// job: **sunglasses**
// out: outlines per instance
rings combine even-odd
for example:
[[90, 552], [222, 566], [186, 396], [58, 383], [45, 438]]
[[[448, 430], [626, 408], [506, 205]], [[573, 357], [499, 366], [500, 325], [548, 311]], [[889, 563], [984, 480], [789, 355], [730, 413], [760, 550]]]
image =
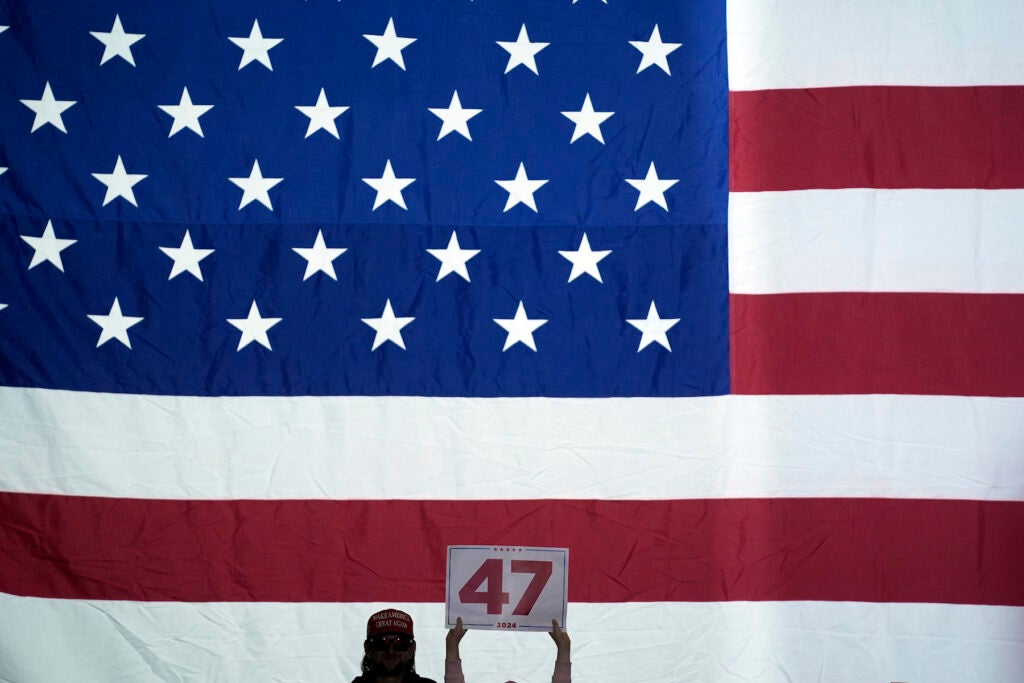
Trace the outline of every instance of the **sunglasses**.
[[370, 648], [375, 651], [381, 652], [385, 652], [390, 649], [396, 652], [405, 652], [410, 648], [413, 643], [413, 639], [402, 635], [380, 635], [369, 638], [367, 642]]

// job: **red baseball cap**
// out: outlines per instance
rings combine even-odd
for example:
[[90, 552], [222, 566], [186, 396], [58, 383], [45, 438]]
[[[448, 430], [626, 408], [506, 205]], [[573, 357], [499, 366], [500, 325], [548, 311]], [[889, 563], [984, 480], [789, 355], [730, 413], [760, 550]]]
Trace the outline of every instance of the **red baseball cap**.
[[367, 623], [367, 638], [380, 634], [402, 634], [413, 638], [413, 621], [410, 615], [400, 610], [389, 608], [371, 615]]

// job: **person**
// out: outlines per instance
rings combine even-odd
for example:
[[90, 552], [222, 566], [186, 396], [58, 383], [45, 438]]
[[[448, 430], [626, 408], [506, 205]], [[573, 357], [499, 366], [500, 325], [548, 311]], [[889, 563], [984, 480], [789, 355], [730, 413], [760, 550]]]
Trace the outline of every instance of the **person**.
[[352, 683], [437, 683], [432, 680], [418, 675], [415, 670], [415, 657], [416, 647], [411, 616], [403, 611], [390, 608], [374, 613], [367, 622], [366, 639], [364, 643], [364, 655], [361, 666], [362, 674], [353, 680]]
[[[466, 683], [462, 669], [459, 645], [466, 632], [460, 616], [457, 620], [455, 627], [449, 630], [446, 640], [446, 651], [444, 683]], [[567, 633], [559, 627], [557, 620], [552, 619], [552, 629], [549, 633], [556, 646], [556, 658], [554, 670], [552, 677], [552, 683], [571, 683], [570, 639]], [[506, 683], [515, 683], [510, 680]]]

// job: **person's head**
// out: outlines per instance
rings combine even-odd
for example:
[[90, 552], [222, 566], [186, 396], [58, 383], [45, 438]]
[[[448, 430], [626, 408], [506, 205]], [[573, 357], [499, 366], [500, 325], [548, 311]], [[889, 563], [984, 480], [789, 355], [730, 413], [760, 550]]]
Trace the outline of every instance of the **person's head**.
[[416, 644], [414, 638], [412, 617], [408, 614], [398, 609], [386, 609], [373, 614], [368, 620], [362, 667], [362, 672], [380, 676], [403, 676], [407, 673], [415, 672], [415, 656]]

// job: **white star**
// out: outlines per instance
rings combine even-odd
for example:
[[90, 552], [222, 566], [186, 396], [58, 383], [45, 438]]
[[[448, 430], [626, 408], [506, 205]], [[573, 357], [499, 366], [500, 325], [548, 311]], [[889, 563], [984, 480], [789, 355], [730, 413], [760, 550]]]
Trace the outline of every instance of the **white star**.
[[7, 25], [0, 25], [0, 33], [2, 33], [8, 29], [10, 27]]
[[330, 106], [327, 99], [324, 88], [321, 88], [316, 104], [312, 106], [295, 106], [295, 108], [310, 119], [305, 136], [307, 138], [317, 131], [322, 129], [337, 139], [340, 139], [335, 120], [339, 116], [350, 108], [346, 106]]
[[559, 251], [559, 254], [571, 262], [572, 269], [567, 282], [571, 282], [583, 274], [588, 274], [599, 282], [603, 282], [598, 266], [599, 262], [610, 254], [612, 250], [592, 251], [587, 234], [584, 232], [579, 248], [575, 251]]
[[174, 118], [168, 137], [172, 137], [178, 132], [187, 128], [197, 133], [200, 137], [204, 137], [199, 118], [213, 108], [213, 105], [201, 105], [193, 104], [188, 89], [184, 86], [179, 105], [157, 105], [160, 109]]
[[127, 174], [120, 155], [118, 155], [112, 174], [95, 173], [91, 174], [107, 187], [103, 204], [105, 206], [116, 198], [121, 196], [133, 205], [138, 207], [133, 190], [133, 186], [148, 176], [144, 174]]
[[131, 350], [131, 345], [127, 330], [142, 321], [144, 317], [127, 316], [123, 315], [117, 298], [115, 296], [108, 315], [87, 315], [88, 318], [101, 327], [101, 332], [96, 345], [97, 348], [112, 339], [116, 339]]
[[498, 45], [509, 53], [509, 58], [504, 73], [508, 73], [517, 66], [523, 65], [534, 73], [539, 75], [535, 59], [536, 54], [547, 47], [550, 43], [542, 42], [530, 42], [525, 24], [522, 24], [520, 32], [515, 42], [496, 41]]
[[68, 133], [62, 121], [62, 113], [75, 104], [77, 101], [67, 101], [55, 99], [48, 80], [45, 85], [43, 94], [39, 100], [22, 99], [20, 102], [36, 113], [31, 131], [34, 132], [44, 125], [51, 124], [62, 132]]
[[406, 348], [400, 331], [415, 319], [414, 317], [395, 317], [389, 298], [387, 300], [382, 315], [378, 318], [365, 318], [361, 320], [375, 330], [375, 336], [371, 351], [375, 350], [386, 341], [391, 341], [404, 350]]
[[244, 50], [238, 69], [239, 70], [255, 60], [262, 64], [269, 70], [273, 70], [268, 51], [284, 40], [280, 38], [264, 38], [257, 20], [254, 21], [249, 37], [229, 37], [229, 40]]
[[171, 247], [159, 247], [159, 249], [174, 261], [168, 280], [172, 279], [183, 272], [189, 272], [200, 281], [204, 281], [200, 265], [200, 261], [213, 253], [215, 249], [195, 249], [187, 229], [180, 246], [175, 248]]
[[264, 178], [257, 159], [254, 163], [249, 177], [233, 177], [228, 179], [243, 190], [243, 195], [239, 205], [239, 210], [255, 200], [271, 210], [273, 209], [269, 195], [269, 190], [281, 182], [284, 178]]
[[402, 50], [418, 39], [414, 38], [406, 38], [397, 36], [394, 25], [393, 18], [390, 18], [383, 35], [363, 34], [363, 37], [370, 41], [377, 49], [376, 55], [371, 68], [374, 68], [386, 60], [391, 60], [404, 71], [405, 67]]
[[[0, 310], [2, 310], [8, 307], [8, 305], [3, 303], [0, 303]], [[3, 27], [1, 28], [5, 28], [7, 27]]]
[[381, 178], [361, 178], [364, 182], [372, 187], [376, 192], [373, 210], [378, 208], [387, 201], [392, 201], [403, 209], [407, 209], [402, 193], [403, 189], [415, 181], [415, 178], [396, 178], [389, 159], [388, 159]]
[[8, 169], [8, 167], [6, 167], [0, 166], [0, 175], [3, 175]]
[[314, 244], [311, 248], [293, 248], [293, 250], [306, 260], [307, 264], [303, 280], [307, 280], [317, 272], [323, 272], [334, 280], [338, 280], [332, 261], [346, 252], [348, 248], [327, 248], [321, 230], [318, 231]]
[[589, 93], [587, 93], [580, 111], [566, 111], [561, 113], [575, 123], [575, 128], [570, 142], [573, 143], [582, 136], [589, 134], [604, 145], [600, 124], [612, 116], [615, 112], [596, 112], [593, 107]]
[[549, 321], [545, 319], [529, 319], [525, 312], [523, 302], [520, 300], [514, 319], [494, 319], [494, 322], [507, 331], [507, 337], [503, 349], [503, 353], [519, 341], [534, 351], [537, 350], [533, 337], [533, 332]]
[[653, 342], [657, 342], [667, 350], [672, 351], [667, 337], [666, 332], [678, 323], [680, 319], [660, 318], [655, 304], [652, 299], [647, 318], [643, 319], [627, 319], [628, 323], [643, 332], [637, 351], [638, 352]]
[[256, 342], [269, 350], [272, 350], [267, 333], [269, 329], [280, 322], [283, 318], [262, 318], [260, 312], [254, 299], [246, 319], [226, 319], [230, 324], [242, 332], [236, 351], [240, 350], [252, 342]]
[[495, 182], [510, 194], [504, 208], [505, 212], [519, 203], [523, 203], [536, 213], [538, 211], [532, 194], [549, 181], [545, 180], [530, 180], [527, 176], [524, 164], [520, 162], [515, 179], [509, 180], [495, 180]]
[[664, 193], [678, 182], [678, 179], [659, 179], [654, 162], [651, 162], [646, 177], [642, 179], [625, 179], [629, 184], [640, 192], [634, 210], [636, 211], [649, 202], [653, 202], [667, 211], [668, 209]]
[[50, 262], [62, 272], [64, 271], [60, 253], [77, 242], [77, 240], [56, 238], [52, 223], [49, 219], [43, 233], [40, 237], [21, 235], [19, 236], [35, 250], [28, 268], [29, 270], [44, 262]]
[[439, 281], [451, 273], [457, 274], [468, 282], [470, 278], [466, 264], [469, 260], [479, 253], [480, 249], [461, 249], [456, 233], [453, 229], [447, 248], [441, 249], [427, 249], [427, 252], [439, 260], [441, 265], [435, 282]]
[[662, 42], [658, 25], [656, 24], [648, 41], [629, 41], [630, 45], [642, 52], [642, 58], [636, 73], [639, 73], [649, 67], [655, 65], [662, 69], [665, 73], [671, 75], [667, 59], [668, 55], [678, 49], [683, 44], [679, 43], [666, 43]]
[[125, 33], [118, 14], [115, 18], [110, 32], [90, 32], [91, 35], [105, 45], [100, 64], [104, 64], [115, 56], [119, 56], [134, 67], [135, 64], [131, 50], [132, 45], [145, 37], [145, 34], [139, 34]]
[[453, 94], [448, 108], [429, 108], [430, 112], [441, 119], [443, 123], [437, 139], [441, 139], [450, 133], [457, 132], [468, 140], [472, 140], [468, 126], [468, 120], [481, 113], [481, 109], [463, 109], [456, 89]]

